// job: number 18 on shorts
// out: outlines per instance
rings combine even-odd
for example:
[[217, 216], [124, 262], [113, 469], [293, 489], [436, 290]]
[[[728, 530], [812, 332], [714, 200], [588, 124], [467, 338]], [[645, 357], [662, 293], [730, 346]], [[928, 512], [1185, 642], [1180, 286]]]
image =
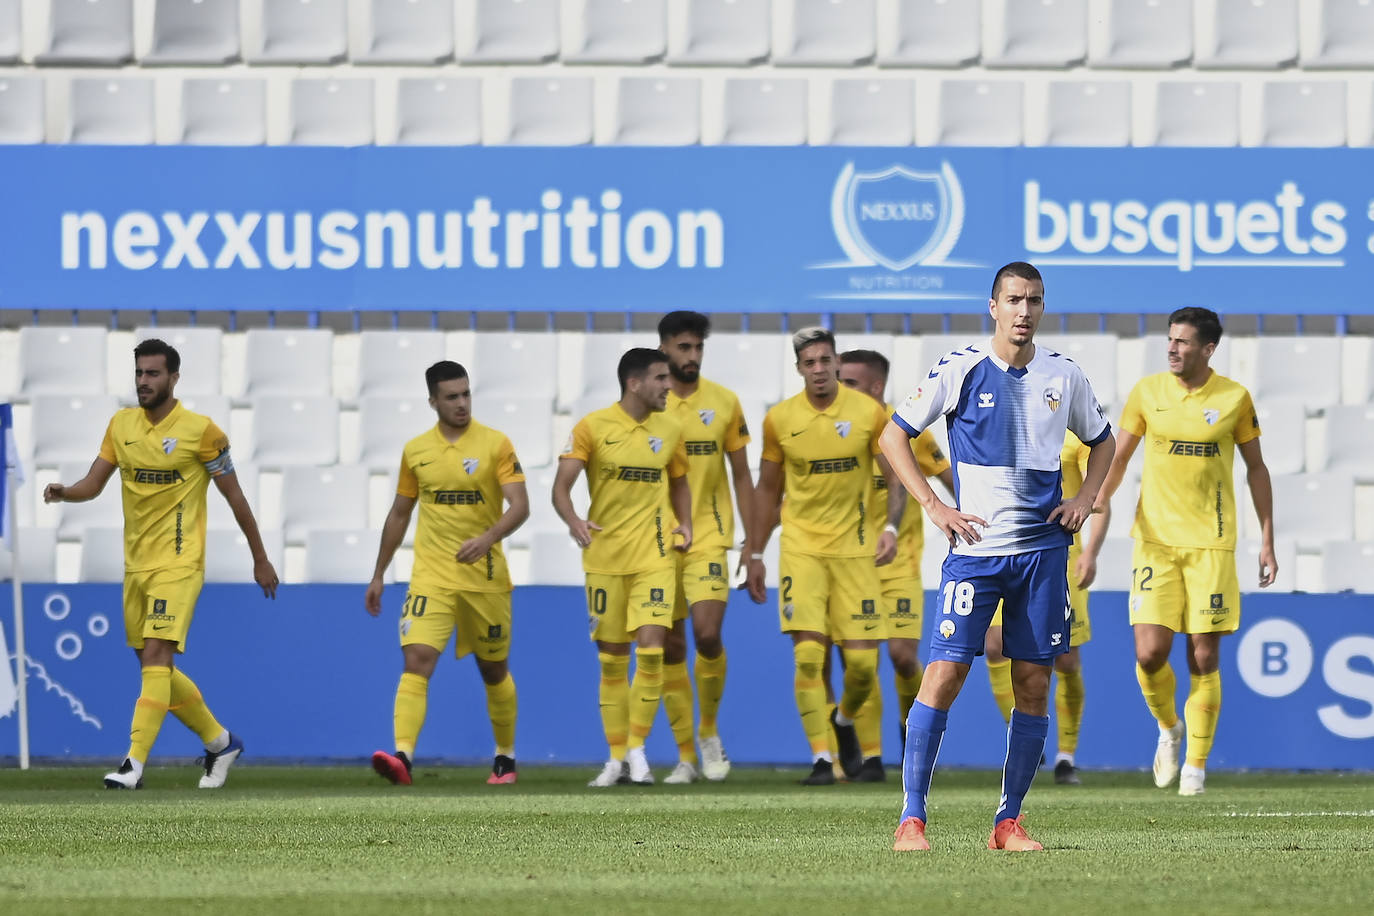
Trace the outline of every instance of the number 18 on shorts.
[[943, 563], [941, 588], [935, 618], [929, 661], [945, 660], [969, 665], [974, 657], [983, 654], [984, 638], [1000, 600], [1003, 604], [1003, 652], [1008, 658], [1050, 663], [1053, 657], [1068, 651], [1070, 609], [1066, 571], [1068, 547], [1064, 546], [1008, 556], [968, 556], [951, 554]]

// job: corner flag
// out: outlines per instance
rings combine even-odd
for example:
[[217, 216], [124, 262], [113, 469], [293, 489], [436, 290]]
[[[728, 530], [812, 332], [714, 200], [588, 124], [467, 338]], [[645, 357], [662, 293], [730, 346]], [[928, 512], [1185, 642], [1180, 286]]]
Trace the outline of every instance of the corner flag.
[[[11, 556], [12, 569], [8, 573], [14, 581], [16, 597], [15, 614], [16, 627], [21, 626], [18, 583], [20, 576], [17, 559], [16, 531], [10, 529], [16, 516], [13, 491], [23, 479], [14, 438], [12, 409], [10, 403], [0, 404], [0, 471], [4, 475], [0, 482], [0, 539]], [[4, 628], [0, 625], [0, 718], [8, 717], [20, 704], [19, 690], [10, 663], [10, 653], [6, 642]]]

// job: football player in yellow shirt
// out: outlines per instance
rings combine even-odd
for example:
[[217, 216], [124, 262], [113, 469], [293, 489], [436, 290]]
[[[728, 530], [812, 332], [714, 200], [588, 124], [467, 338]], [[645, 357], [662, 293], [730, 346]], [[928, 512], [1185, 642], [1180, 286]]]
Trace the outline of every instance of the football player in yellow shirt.
[[[839, 363], [833, 334], [822, 327], [800, 329], [792, 338], [797, 370], [806, 383], [802, 392], [769, 409], [764, 422], [764, 446], [749, 537], [747, 587], [755, 603], [766, 600], [764, 550], [782, 509], [779, 604], [781, 629], [792, 636], [795, 662], [794, 692], [814, 765], [802, 784], [827, 785], [835, 782], [825, 720], [826, 695], [822, 675], [828, 639], [843, 644], [846, 683], [837, 709], [830, 715], [845, 776], [856, 779], [863, 759], [853, 720], [876, 686], [877, 645], [887, 632], [877, 567], [892, 562], [897, 550], [897, 536], [907, 497], [879, 449], [878, 438], [888, 419], [881, 403], [839, 384]], [[874, 467], [878, 467], [889, 485], [885, 526], [867, 512]]]
[[[923, 518], [919, 505], [910, 495], [897, 534], [897, 554], [892, 562], [878, 568], [883, 590], [883, 612], [887, 617], [887, 647], [894, 670], [896, 691], [899, 704], [899, 730], [904, 736], [904, 726], [909, 709], [919, 690], [922, 670], [917, 656], [925, 603], [920, 564], [924, 546]], [[840, 354], [840, 380], [844, 385], [864, 393], [878, 401], [889, 415], [892, 409], [884, 400], [890, 369], [889, 359], [874, 350], [851, 350]], [[874, 689], [855, 721], [864, 759], [858, 781], [882, 781], [885, 777], [881, 756], [882, 690]], [[922, 474], [940, 479], [952, 495], [953, 477], [949, 461], [941, 451], [933, 433], [925, 429], [910, 445]], [[881, 474], [874, 474], [868, 512], [874, 517], [886, 511], [887, 481]]]
[[[687, 553], [693, 542], [691, 494], [687, 476], [689, 469], [681, 425], [665, 411], [670, 387], [667, 356], [659, 350], [635, 347], [623, 354], [617, 369], [621, 393], [619, 402], [586, 415], [576, 425], [560, 457], [552, 492], [553, 505], [583, 554], [591, 638], [596, 642], [601, 672], [599, 702], [610, 758], [588, 786], [605, 787], [621, 783], [652, 784], [653, 778], [643, 747], [658, 709], [664, 678], [664, 647], [672, 622], [678, 579], [674, 552]], [[585, 469], [591, 500], [586, 519], [578, 515], [570, 497], [574, 481]], [[635, 643], [636, 668], [633, 683], [628, 682], [630, 644]]]
[[473, 419], [470, 381], [465, 367], [446, 359], [427, 368], [425, 378], [437, 423], [404, 446], [394, 502], [384, 523], [374, 573], [365, 593], [365, 608], [374, 618], [380, 613], [384, 572], [401, 544], [417, 501], [420, 506], [411, 579], [400, 617], [400, 638], [404, 664], [394, 703], [394, 754], [379, 750], [372, 755], [373, 770], [394, 784], [410, 785], [415, 746], [426, 715], [428, 685], [440, 655], [456, 631], [455, 654], [460, 658], [472, 652], [484, 684], [496, 753], [488, 784], [511, 784], [517, 780], [514, 743], [517, 703], [516, 687], [507, 665], [512, 627], [511, 596], [512, 586], [501, 542], [528, 518], [529, 506], [523, 471], [508, 436]]
[[274, 598], [278, 580], [234, 471], [227, 437], [209, 417], [187, 411], [173, 395], [180, 368], [180, 353], [160, 339], [145, 339], [134, 348], [137, 406], [117, 411], [108, 425], [98, 455], [83, 480], [71, 485], [51, 484], [44, 490], [44, 502], [82, 502], [98, 497], [117, 467], [120, 471], [125, 535], [124, 621], [127, 641], [140, 659], [142, 686], [132, 719], [129, 750], [119, 768], [103, 777], [107, 789], [140, 789], [145, 764], [168, 711], [206, 743], [200, 788], [218, 788], [224, 784], [230, 767], [244, 751], [244, 742], [217, 723], [195, 683], [174, 662], [183, 651], [204, 575], [207, 486], [212, 478], [247, 540], [254, 560], [254, 579], [267, 597]]
[[[1138, 504], [1132, 534], [1135, 540], [1130, 612], [1135, 638], [1138, 682], [1160, 729], [1153, 766], [1155, 784], [1163, 789], [1179, 778], [1179, 795], [1201, 795], [1221, 702], [1219, 663], [1220, 637], [1239, 628], [1240, 597], [1236, 566], [1236, 509], [1232, 472], [1236, 449], [1246, 464], [1248, 488], [1263, 532], [1257, 580], [1262, 588], [1273, 584], [1277, 569], [1274, 547], [1271, 479], [1261, 453], [1258, 420], [1248, 390], [1209, 367], [1223, 329], [1215, 311], [1187, 306], [1169, 315], [1168, 371], [1145, 377], [1132, 389], [1123, 412], [1118, 450], [1096, 504], [1104, 508], [1123, 479], [1132, 453], [1143, 438], [1147, 443]], [[1175, 676], [1168, 660], [1175, 632], [1186, 634], [1191, 686], [1181, 721], [1175, 703]], [[1186, 722], [1188, 736], [1185, 763], [1180, 773], [1178, 753]]]
[[701, 774], [711, 781], [723, 780], [731, 769], [716, 726], [726, 672], [726, 652], [720, 638], [729, 590], [727, 554], [734, 535], [734, 515], [725, 470], [728, 461], [746, 538], [754, 486], [746, 452], [750, 437], [738, 398], [732, 391], [701, 376], [700, 369], [710, 324], [706, 315], [690, 311], [673, 311], [659, 322], [660, 349], [667, 355], [672, 389], [668, 395], [667, 410], [683, 427], [689, 464], [688, 481], [694, 497], [693, 542], [690, 552], [678, 555], [678, 592], [673, 626], [665, 646], [663, 701], [679, 750], [680, 762], [664, 782], [672, 784], [692, 782], [697, 776], [692, 717], [692, 685], [687, 676], [685, 619], [690, 615], [696, 648], [695, 679], [701, 702], [698, 731], [701, 749]]
[[[1055, 698], [1058, 746], [1054, 771], [1055, 783], [1063, 785], [1081, 785], [1075, 758], [1085, 696], [1079, 648], [1092, 639], [1088, 605], [1088, 590], [1096, 576], [1097, 560], [1110, 519], [1110, 508], [1104, 504], [1101, 513], [1092, 515], [1085, 540], [1078, 531], [1069, 549], [1067, 575], [1070, 611], [1070, 650], [1055, 658], [1056, 689]], [[994, 698], [1005, 721], [1010, 722], [1014, 701], [1010, 660], [1003, 655], [1001, 610], [999, 606], [989, 627], [985, 643], [985, 656]], [[1067, 432], [1061, 454], [1062, 492], [1064, 500], [1072, 499], [1082, 486], [1091, 449], [1071, 432]]]

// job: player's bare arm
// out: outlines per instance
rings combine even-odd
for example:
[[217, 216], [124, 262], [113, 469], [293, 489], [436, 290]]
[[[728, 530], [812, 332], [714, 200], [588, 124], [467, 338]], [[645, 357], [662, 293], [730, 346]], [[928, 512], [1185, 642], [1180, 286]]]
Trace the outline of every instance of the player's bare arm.
[[1092, 585], [1096, 577], [1098, 557], [1109, 526], [1111, 517], [1110, 504], [1106, 503], [1094, 508], [1093, 516], [1087, 524], [1087, 533], [1084, 539], [1082, 552], [1075, 564], [1074, 574], [1078, 589], [1087, 589]]
[[1092, 512], [1105, 478], [1111, 466], [1115, 452], [1115, 439], [1109, 432], [1105, 438], [1091, 447], [1083, 484], [1074, 498], [1061, 502], [1049, 515], [1047, 521], [1057, 521], [1066, 531], [1077, 532], [1082, 528], [1084, 522]]
[[552, 503], [556, 512], [569, 528], [570, 535], [579, 548], [585, 549], [590, 546], [593, 532], [602, 530], [600, 526], [589, 519], [583, 519], [578, 516], [572, 504], [571, 489], [577, 477], [585, 468], [585, 463], [581, 459], [562, 457], [559, 461], [552, 492]]
[[[744, 547], [748, 547], [754, 507], [754, 485], [751, 468], [749, 467], [746, 449], [741, 448], [727, 453], [739, 514], [740, 523], [744, 532]], [[739, 569], [746, 569], [748, 560], [747, 550], [742, 550], [739, 562]]]
[[1273, 584], [1277, 571], [1276, 555], [1274, 548], [1272, 483], [1270, 475], [1262, 456], [1260, 442], [1258, 438], [1237, 445], [1247, 470], [1247, 482], [1256, 513], [1261, 525], [1261, 549], [1259, 557], [1259, 585], [1263, 588]]
[[101, 493], [117, 466], [102, 458], [97, 457], [93, 462], [85, 477], [76, 483], [69, 485], [57, 483], [49, 484], [44, 491], [43, 498], [45, 503], [64, 502], [83, 502], [94, 498]]
[[279, 583], [279, 578], [267, 555], [255, 518], [238, 481], [236, 473], [231, 472], [219, 474], [212, 478], [217, 488], [228, 504], [238, 526], [247, 540], [254, 561], [254, 580], [262, 589], [266, 597], [275, 599], [275, 592]]
[[526, 486], [522, 480], [501, 485], [503, 496], [507, 506], [505, 511], [490, 528], [478, 535], [463, 542], [455, 556], [458, 561], [464, 563], [473, 563], [485, 557], [488, 551], [497, 543], [512, 533], [529, 518], [529, 501]]
[[1094, 505], [1094, 513], [1105, 512], [1111, 499], [1124, 480], [1127, 468], [1141, 438], [1123, 429], [1118, 429], [1115, 433], [1116, 443], [1110, 466], [1098, 492]]
[[896, 533], [900, 527], [907, 501], [906, 492], [890, 463], [883, 455], [874, 458], [887, 484], [887, 515], [884, 529], [877, 542], [875, 554], [875, 565], [882, 566], [891, 563], [897, 553], [897, 538]]
[[766, 598], [766, 570], [762, 555], [777, 523], [782, 492], [782, 471], [779, 463], [765, 459], [760, 462], [759, 480], [755, 490], [755, 498], [753, 515], [754, 525], [750, 531], [746, 552], [748, 558], [746, 586], [752, 601], [762, 604]]
[[365, 607], [368, 613], [375, 617], [380, 614], [384, 571], [391, 561], [402, 542], [416, 503], [417, 498], [396, 494], [383, 526], [376, 565], [365, 595]]
[[670, 477], [668, 482], [670, 502], [676, 518], [682, 521], [671, 531], [681, 539], [674, 543], [674, 549], [686, 554], [690, 548], [693, 536], [692, 523], [692, 506], [690, 486], [686, 475]]
[[912, 452], [907, 431], [893, 421], [889, 421], [880, 436], [880, 449], [904, 488], [921, 506], [931, 520], [945, 535], [951, 547], [961, 538], [972, 544], [982, 539], [975, 526], [987, 526], [987, 522], [976, 515], [962, 512], [944, 503], [937, 495], [919, 468]]

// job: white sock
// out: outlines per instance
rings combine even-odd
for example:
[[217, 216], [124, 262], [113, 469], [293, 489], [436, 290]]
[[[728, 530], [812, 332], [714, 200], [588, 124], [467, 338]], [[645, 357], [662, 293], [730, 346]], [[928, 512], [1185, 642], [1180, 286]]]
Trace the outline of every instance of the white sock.
[[131, 757], [127, 758], [132, 767], [132, 771], [135, 776], [140, 778], [144, 770], [144, 762]]
[[514, 747], [507, 748], [497, 747], [495, 750], [495, 755], [500, 756], [505, 756], [514, 759], [515, 757]]
[[211, 741], [206, 743], [206, 750], [212, 753], [219, 753], [225, 750], [228, 746], [230, 741], [230, 737], [227, 730], [223, 730], [220, 735]]
[[1071, 766], [1075, 766], [1073, 754], [1062, 752], [1058, 752], [1055, 761], [1056, 765], [1061, 762], [1066, 762]]
[[846, 716], [837, 707], [835, 715], [835, 724], [844, 727], [851, 726], [854, 724], [854, 720]]
[[1180, 770], [1183, 775], [1191, 776], [1204, 777], [1206, 771], [1202, 768], [1195, 767], [1185, 763]]
[[829, 751], [827, 750], [816, 753], [815, 762], [823, 761], [829, 763], [833, 763], [833, 759]]

